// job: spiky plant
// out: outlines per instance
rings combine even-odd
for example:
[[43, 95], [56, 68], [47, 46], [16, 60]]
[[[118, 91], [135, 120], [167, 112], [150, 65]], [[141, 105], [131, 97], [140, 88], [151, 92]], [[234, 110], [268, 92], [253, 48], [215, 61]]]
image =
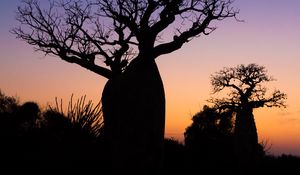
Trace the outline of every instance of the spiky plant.
[[59, 103], [57, 98], [55, 98], [55, 107], [49, 106], [49, 110], [60, 113], [61, 114], [69, 119], [74, 126], [78, 127], [83, 130], [96, 137], [97, 137], [101, 136], [103, 128], [103, 119], [101, 102], [97, 103], [94, 107], [92, 100], [90, 100], [86, 101], [86, 95], [82, 96], [75, 101], [75, 104], [73, 101], [73, 94], [72, 94], [67, 107], [66, 111], [63, 109], [63, 105], [62, 98]]

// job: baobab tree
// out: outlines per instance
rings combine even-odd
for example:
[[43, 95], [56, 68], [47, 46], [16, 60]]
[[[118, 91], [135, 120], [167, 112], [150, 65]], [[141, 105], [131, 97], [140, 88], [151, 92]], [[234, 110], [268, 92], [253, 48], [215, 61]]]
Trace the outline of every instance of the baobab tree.
[[253, 112], [254, 109], [264, 107], [286, 107], [285, 103], [287, 95], [279, 90], [275, 90], [271, 93], [267, 93], [267, 89], [264, 85], [269, 82], [276, 80], [268, 75], [265, 67], [254, 64], [244, 65], [242, 64], [235, 67], [225, 68], [216, 73], [211, 76], [211, 84], [213, 89], [213, 93], [217, 93], [222, 91], [229, 92], [226, 98], [211, 98], [209, 101], [215, 104], [218, 109], [229, 109], [236, 112], [235, 127], [234, 126], [235, 145], [235, 149], [239, 164], [240, 162], [243, 166], [253, 162], [258, 150], [258, 136], [255, 122]]
[[105, 133], [114, 171], [122, 170], [123, 174], [155, 174], [162, 169], [162, 157], [165, 116], [165, 98], [163, 84], [155, 61], [159, 56], [170, 53], [181, 48], [185, 44], [191, 40], [200, 36], [209, 34], [217, 28], [210, 23], [237, 16], [238, 11], [232, 7], [233, 0], [74, 0], [52, 0], [46, 7], [37, 0], [24, 0], [18, 9], [17, 18], [21, 25], [11, 31], [19, 38], [34, 46], [38, 50], [50, 55], [54, 55], [67, 62], [77, 64], [108, 79], [102, 94], [102, 99]]

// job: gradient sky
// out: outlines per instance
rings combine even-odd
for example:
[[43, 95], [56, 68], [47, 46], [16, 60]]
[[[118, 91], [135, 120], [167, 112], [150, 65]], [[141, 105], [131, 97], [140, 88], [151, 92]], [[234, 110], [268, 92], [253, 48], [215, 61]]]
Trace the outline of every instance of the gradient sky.
[[[211, 90], [209, 76], [224, 67], [231, 67], [240, 64], [256, 63], [266, 67], [269, 74], [278, 80], [268, 86], [272, 91], [275, 87], [288, 94], [287, 109], [280, 109], [272, 108], [255, 110], [254, 114], [260, 140], [268, 143], [271, 147], [270, 152], [277, 155], [282, 153], [300, 155], [300, 52], [300, 0], [236, 0], [234, 6], [240, 9], [239, 18], [246, 22], [238, 22], [233, 19], [228, 19], [215, 24], [219, 28], [210, 35], [194, 39], [179, 50], [171, 54], [160, 57], [157, 61], [164, 83], [166, 95], [166, 136], [182, 139], [186, 127], [191, 124], [191, 116], [201, 110], [206, 101], [211, 96]], [[106, 79], [99, 76], [76, 65], [67, 63], [56, 57], [45, 56], [39, 52], [34, 52], [33, 47], [15, 38], [8, 30], [18, 25], [15, 19], [15, 12], [20, 0], [0, 0], [0, 88], [5, 94], [19, 97], [21, 102], [30, 101], [38, 102], [44, 109], [49, 104], [54, 104], [55, 97], [62, 98], [66, 104], [72, 93], [77, 97], [85, 95], [96, 103], [101, 97], [101, 93]]]

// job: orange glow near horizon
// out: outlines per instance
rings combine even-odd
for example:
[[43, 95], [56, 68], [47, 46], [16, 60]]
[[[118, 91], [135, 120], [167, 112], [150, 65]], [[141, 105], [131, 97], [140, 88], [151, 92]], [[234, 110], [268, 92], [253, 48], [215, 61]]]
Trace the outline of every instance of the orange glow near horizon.
[[[300, 53], [299, 49], [300, 43], [300, 1], [296, 0], [285, 1], [275, 0], [271, 3], [267, 0], [254, 0], [248, 1], [236, 0], [234, 4], [240, 11], [240, 18], [246, 22], [238, 22], [233, 19], [224, 20], [217, 23], [218, 29], [208, 36], [202, 36], [187, 43], [179, 50], [167, 55], [162, 56], [156, 60], [164, 83], [166, 96], [166, 137], [173, 137], [182, 141], [185, 128], [191, 124], [191, 117], [202, 109], [211, 93], [209, 76], [224, 67], [231, 67], [241, 64], [255, 63], [266, 67], [268, 74], [273, 76], [277, 81], [269, 85], [269, 89], [277, 88], [288, 94], [287, 109], [266, 108], [254, 110], [254, 114], [260, 140], [268, 142], [271, 146], [271, 153], [275, 154], [290, 153], [300, 156], [300, 75]], [[0, 89], [7, 95], [20, 97], [21, 102], [30, 101], [37, 101], [44, 109], [49, 104], [54, 104], [56, 96], [66, 104], [73, 93], [75, 98], [85, 95], [96, 103], [100, 100], [102, 92], [106, 79], [84, 69], [77, 65], [67, 63], [56, 57], [45, 56], [39, 52], [34, 52], [32, 47], [25, 43], [14, 38], [14, 36], [8, 31], [17, 24], [14, 19], [14, 12], [19, 1], [14, 0], [6, 2], [0, 1], [1, 10], [0, 17], [2, 23], [0, 30]]]

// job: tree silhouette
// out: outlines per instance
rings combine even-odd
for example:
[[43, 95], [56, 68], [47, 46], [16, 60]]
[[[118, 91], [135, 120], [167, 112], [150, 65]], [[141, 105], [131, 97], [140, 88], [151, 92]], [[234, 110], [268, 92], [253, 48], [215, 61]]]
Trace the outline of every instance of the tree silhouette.
[[254, 64], [244, 65], [242, 64], [235, 67], [222, 69], [211, 76], [211, 84], [213, 88], [213, 92], [216, 93], [222, 91], [229, 92], [226, 98], [211, 98], [209, 101], [215, 104], [218, 109], [230, 109], [236, 112], [235, 126], [234, 130], [235, 140], [235, 149], [238, 160], [242, 167], [247, 165], [254, 161], [254, 159], [258, 151], [258, 136], [253, 114], [253, 109], [263, 107], [285, 107], [286, 94], [278, 90], [274, 90], [271, 94], [267, 94], [267, 88], [263, 85], [266, 83], [275, 80], [268, 75], [265, 67]]
[[192, 118], [192, 124], [186, 128], [184, 135], [185, 146], [187, 151], [187, 158], [186, 163], [189, 168], [188, 169], [192, 172], [198, 171], [200, 164], [201, 166], [201, 170], [210, 174], [225, 173], [229, 173], [231, 170], [233, 161], [233, 129], [234, 125], [233, 116], [233, 112], [229, 110], [225, 111], [219, 111], [219, 109], [211, 107], [205, 105], [201, 111], [195, 114]]
[[18, 100], [17, 98], [8, 96], [4, 94], [1, 90], [0, 88], [0, 114], [3, 114], [4, 116], [4, 113], [11, 113], [16, 110], [16, 109], [18, 105]]
[[197, 37], [209, 34], [216, 29], [211, 25], [212, 21], [219, 21], [229, 17], [235, 17], [238, 12], [231, 7], [233, 0], [105, 0], [50, 1], [48, 9], [36, 0], [23, 0], [22, 6], [18, 7], [17, 18], [21, 26], [11, 31], [19, 38], [36, 47], [36, 50], [59, 57], [65, 61], [79, 65], [108, 79], [102, 94], [102, 102], [106, 136], [114, 173], [120, 172], [127, 174], [157, 174], [162, 168], [162, 163], [165, 114], [165, 98], [163, 84], [155, 60], [161, 55], [170, 53], [181, 48], [184, 44]]

